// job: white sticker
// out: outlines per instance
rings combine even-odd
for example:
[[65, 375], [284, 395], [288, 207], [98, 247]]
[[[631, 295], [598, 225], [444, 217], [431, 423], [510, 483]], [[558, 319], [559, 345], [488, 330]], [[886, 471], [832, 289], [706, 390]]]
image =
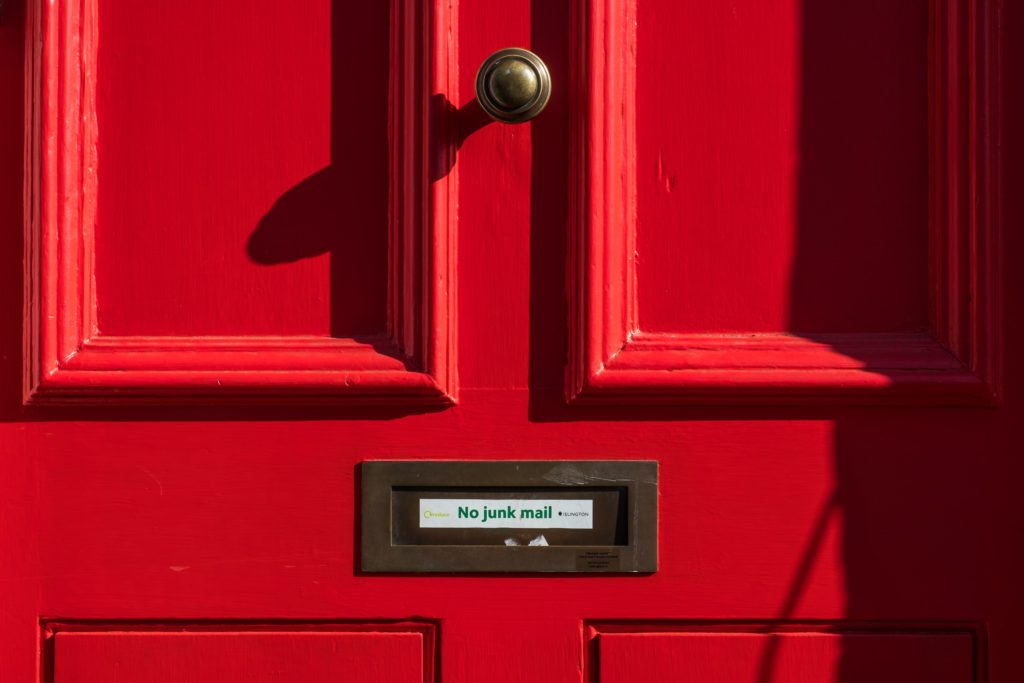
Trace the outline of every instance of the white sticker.
[[593, 529], [593, 504], [592, 500], [465, 499], [419, 499], [419, 528], [512, 528], [535, 529]]

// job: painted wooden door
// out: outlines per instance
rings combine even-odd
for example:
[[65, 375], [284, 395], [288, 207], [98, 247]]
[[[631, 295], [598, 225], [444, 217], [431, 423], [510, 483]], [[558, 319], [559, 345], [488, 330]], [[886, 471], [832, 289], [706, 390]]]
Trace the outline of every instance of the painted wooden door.
[[[1024, 7], [995, 0], [540, 0], [242, 1], [5, 0], [0, 18], [0, 679], [14, 683], [228, 681], [661, 682], [1007, 682], [1024, 680], [1022, 509], [1022, 245], [1023, 99], [1014, 77], [1024, 60]], [[660, 567], [651, 575], [367, 575], [358, 570], [358, 466], [367, 459], [654, 459], [660, 461]], [[508, 46], [529, 47], [546, 61], [555, 84], [549, 108], [527, 125], [490, 123], [473, 100], [474, 70], [489, 53]]]

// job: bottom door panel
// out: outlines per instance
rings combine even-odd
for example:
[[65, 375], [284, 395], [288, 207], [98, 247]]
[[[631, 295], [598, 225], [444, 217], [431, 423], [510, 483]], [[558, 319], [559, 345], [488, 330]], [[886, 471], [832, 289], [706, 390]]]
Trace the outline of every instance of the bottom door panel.
[[273, 683], [309, 683], [327, 681], [334, 683], [424, 683], [428, 666], [425, 634], [417, 632], [245, 631], [192, 632], [151, 631], [69, 632], [56, 632], [51, 643], [53, 683]]
[[974, 680], [974, 647], [971, 633], [767, 632], [662, 632], [601, 633], [597, 637], [597, 680], [601, 683], [663, 683], [667, 681], [697, 681], [708, 683], [969, 683]]

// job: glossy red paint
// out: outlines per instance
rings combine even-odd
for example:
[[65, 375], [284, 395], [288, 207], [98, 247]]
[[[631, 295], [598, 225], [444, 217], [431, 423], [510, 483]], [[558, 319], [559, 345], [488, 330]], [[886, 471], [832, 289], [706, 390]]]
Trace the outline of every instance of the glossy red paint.
[[[455, 66], [444, 41], [431, 40], [432, 30], [443, 36], [452, 29], [445, 4], [395, 3], [388, 40], [378, 46], [390, 49], [388, 63], [396, 64], [376, 106], [388, 120], [378, 152], [381, 181], [373, 190], [390, 200], [378, 220], [387, 239], [388, 282], [362, 276], [356, 284], [376, 288], [382, 306], [389, 291], [387, 323], [380, 329], [359, 329], [354, 339], [331, 339], [336, 323], [322, 334], [248, 334], [254, 319], [275, 330], [293, 320], [294, 303], [272, 299], [275, 288], [324, 286], [314, 277], [247, 287], [243, 250], [228, 258], [206, 236], [192, 253], [180, 233], [182, 223], [220, 232], [231, 220], [201, 207], [224, 209], [223, 189], [239, 184], [240, 202], [256, 203], [267, 174], [233, 164], [222, 169], [221, 155], [239, 154], [262, 121], [241, 137], [208, 149], [209, 161], [183, 200], [199, 206], [194, 212], [166, 207], [168, 181], [189, 173], [190, 157], [181, 157], [181, 144], [211, 144], [223, 127], [214, 117], [196, 113], [193, 97], [209, 106], [225, 96], [218, 81], [186, 98], [181, 118], [161, 114], [174, 81], [130, 76], [137, 70], [165, 69], [167, 78], [182, 78], [177, 89], [189, 93], [208, 59], [237, 62], [232, 78], [256, 77], [264, 90], [258, 94], [287, 109], [261, 61], [233, 60], [212, 36], [232, 31], [267, 39], [279, 20], [272, 12], [255, 12], [249, 19], [264, 32], [237, 26], [234, 12], [203, 14], [206, 33], [194, 36], [214, 51], [186, 49], [171, 69], [163, 52], [144, 54], [125, 68], [120, 49], [137, 49], [136, 36], [152, 29], [151, 40], [175, 42], [175, 23], [191, 14], [185, 7], [115, 19], [125, 44], [99, 54], [99, 4], [91, 1], [32, 4], [27, 26], [41, 54], [29, 53], [38, 121], [32, 133], [30, 206], [37, 207], [28, 230], [29, 354], [26, 395], [28, 402], [138, 402], [233, 396], [242, 400], [321, 402], [354, 397], [445, 404], [455, 399], [451, 266], [454, 256], [454, 174], [433, 178], [428, 165], [450, 133], [445, 122], [430, 114], [431, 93], [448, 90]], [[253, 259], [284, 259], [313, 229], [332, 231], [332, 222], [317, 224], [287, 208], [309, 183], [307, 179], [277, 203], [252, 233], [249, 252]], [[313, 177], [327, 178], [328, 189], [306, 198], [326, 202], [356, 174], [348, 170], [344, 144], [331, 142], [328, 166]], [[106, 115], [127, 132], [104, 157], [98, 148], [99, 120]], [[108, 157], [115, 194], [121, 200], [101, 199], [96, 182], [100, 159]], [[261, 316], [245, 309], [226, 316], [212, 292], [267, 309]], [[97, 87], [104, 68], [115, 82], [123, 69], [128, 82], [123, 95], [112, 85]], [[177, 275], [186, 267], [212, 276], [195, 288]], [[312, 39], [293, 18], [295, 33], [277, 32], [277, 39], [299, 43]], [[307, 22], [331, 24], [330, 4], [321, 2]], [[108, 256], [97, 250], [96, 225], [109, 225]], [[300, 130], [294, 151], [300, 168], [308, 142]], [[114, 309], [98, 308], [97, 291], [107, 287]], [[304, 79], [300, 63], [277, 79]], [[266, 103], [238, 98], [231, 105], [258, 109]], [[165, 254], [166, 264], [145, 265], [152, 253]], [[191, 123], [195, 137], [173, 133]], [[130, 335], [136, 317], [146, 333]], [[119, 333], [101, 334], [104, 319]], [[241, 292], [223, 286], [237, 276]], [[246, 85], [234, 81], [231, 92], [248, 92]], [[250, 149], [253, 165], [266, 157]], [[150, 107], [140, 107], [137, 97], [151, 99]], [[213, 334], [191, 335], [196, 326]], [[403, 103], [388, 114], [387, 102]], [[183, 222], [165, 227], [168, 218]]]
[[[800, 103], [784, 97], [801, 77], [813, 83], [818, 55], [805, 54], [808, 65], [800, 74], [794, 33], [764, 33], [762, 22], [776, 22], [790, 31], [799, 31], [799, 3], [752, 4], [744, 21], [724, 6], [706, 11], [688, 3], [651, 10], [651, 16], [693, 32], [678, 50], [655, 22], [646, 23], [652, 43], [669, 42], [651, 58], [691, 89], [667, 94], [659, 68], [648, 68], [637, 86], [645, 44], [638, 45], [636, 0], [584, 3], [577, 61], [585, 76], [575, 83], [574, 142], [573, 325], [569, 398], [605, 402], [878, 401], [958, 403], [994, 400], [998, 374], [996, 284], [998, 241], [991, 218], [993, 165], [989, 60], [992, 25], [974, 20], [980, 4], [962, 0], [930, 3], [928, 24], [915, 4], [867, 6], [848, 20], [866, 34], [899, 33], [911, 47], [905, 64], [891, 58], [896, 44], [868, 45], [866, 56], [836, 90], [867, 90], [860, 111], [828, 110], [834, 134], [846, 123], [860, 150], [815, 130], [813, 97], [836, 96], [826, 88]], [[913, 84], [923, 93], [927, 84], [928, 149], [915, 156], [914, 135], [923, 140], [924, 103], [913, 120], [914, 101], [882, 96], [897, 89], [883, 69], [913, 69], [919, 59], [926, 61], [930, 81]], [[763, 63], [707, 67], [696, 55], [718, 56], [717, 38], [773, 55]], [[783, 322], [784, 288], [778, 283], [802, 278], [785, 271], [795, 249], [809, 250], [814, 280], [789, 299], [790, 319]], [[808, 173], [822, 173], [846, 191], [824, 188], [830, 199], [812, 198]], [[912, 296], [917, 287], [931, 299], [918, 310], [877, 311]], [[743, 130], [749, 98], [767, 112]], [[837, 148], [832, 158], [808, 148], [806, 137]], [[637, 122], [637, 98], [652, 98], [648, 120]], [[640, 223], [658, 235], [646, 249], [637, 235]], [[733, 257], [749, 277], [733, 277], [722, 268]], [[674, 296], [658, 277], [671, 277], [689, 296]], [[915, 260], [928, 251], [930, 262], [914, 283]], [[683, 317], [684, 330], [647, 327]], [[734, 171], [723, 184], [722, 157], [732, 160]], [[914, 193], [927, 177], [930, 205], [925, 216], [925, 193]], [[678, 177], [665, 169], [666, 156], [682, 167]], [[909, 259], [874, 257], [882, 247]], [[834, 30], [837, 19], [826, 13], [821, 30]], [[831, 233], [801, 239], [793, 229]], [[904, 186], [895, 184], [916, 170], [920, 176]], [[917, 34], [923, 39], [919, 56], [912, 49]], [[913, 219], [928, 226], [921, 239]], [[678, 52], [686, 62], [670, 63]]]
[[644, 683], [669, 680], [709, 680], [740, 683], [768, 680], [832, 680], [966, 682], [976, 680], [977, 668], [974, 643], [971, 632], [937, 631], [874, 633], [869, 631], [831, 632], [808, 629], [781, 632], [765, 629], [758, 632], [728, 631], [706, 632], [679, 630], [607, 632], [595, 639], [600, 660], [600, 680], [609, 683]]
[[[118, 3], [93, 0], [6, 0], [0, 18], [0, 465], [0, 670], [5, 681], [341, 680], [536, 683], [696, 679], [716, 682], [1024, 681], [1020, 442], [1024, 439], [1022, 281], [1024, 198], [1008, 189], [1024, 183], [1023, 95], [1010, 77], [1024, 62], [1024, 7], [999, 0], [735, 0], [527, 0], [344, 2], [329, 0]], [[660, 482], [659, 571], [645, 576], [363, 575], [359, 570], [359, 463], [389, 459], [658, 459]], [[555, 87], [546, 112], [525, 126], [489, 124], [471, 98], [477, 65], [497, 48], [519, 45], [547, 62]]]
[[304, 628], [288, 628], [240, 630], [236, 627], [183, 625], [165, 631], [143, 628], [123, 628], [113, 633], [79, 625], [48, 626], [46, 646], [52, 653], [52, 661], [59, 664], [46, 672], [55, 683], [99, 683], [112, 680], [154, 681], [183, 680], [211, 683], [226, 680], [285, 680], [299, 683], [328, 680], [423, 683], [435, 680], [432, 626], [414, 625], [311, 626]]

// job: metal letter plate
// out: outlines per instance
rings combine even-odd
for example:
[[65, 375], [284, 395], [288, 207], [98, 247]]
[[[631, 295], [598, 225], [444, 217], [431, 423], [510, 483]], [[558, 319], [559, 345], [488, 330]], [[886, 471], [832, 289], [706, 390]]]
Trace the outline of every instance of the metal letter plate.
[[369, 461], [362, 463], [361, 568], [367, 572], [428, 573], [485, 572], [519, 573], [560, 572], [650, 573], [657, 570], [657, 521], [658, 465], [656, 461]]

